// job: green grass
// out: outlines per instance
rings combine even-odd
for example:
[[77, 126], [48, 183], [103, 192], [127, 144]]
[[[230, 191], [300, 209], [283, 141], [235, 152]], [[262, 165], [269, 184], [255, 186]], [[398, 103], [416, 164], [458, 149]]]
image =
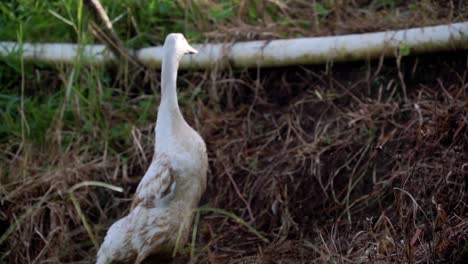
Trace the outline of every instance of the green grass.
[[[105, 7], [117, 33], [126, 43], [130, 47], [139, 47], [157, 44], [161, 44], [167, 34], [173, 32], [182, 32], [191, 40], [202, 40], [202, 36], [196, 26], [209, 26], [219, 20], [225, 20], [233, 17], [235, 8], [239, 1], [227, 1], [207, 9], [201, 4], [193, 3], [189, 6], [181, 5], [179, 1], [163, 0], [134, 1], [130, 0], [121, 1], [103, 0], [102, 3]], [[89, 17], [85, 9], [82, 5], [82, 0], [41, 1], [35, 0], [12, 1], [0, 2], [0, 40], [16, 40], [16, 32], [19, 24], [24, 23], [26, 41], [37, 42], [74, 42], [92, 39], [92, 35], [85, 30]], [[256, 12], [254, 6], [248, 10], [252, 17], [256, 18]], [[211, 16], [206, 16], [206, 12]]]
[[[19, 58], [21, 52], [15, 51], [5, 58], [0, 59], [0, 144], [8, 144], [14, 142], [30, 143], [39, 147], [58, 143], [64, 146], [80, 140], [104, 142], [115, 152], [123, 151], [131, 146], [131, 126], [140, 127], [154, 122], [156, 111], [156, 98], [152, 96], [133, 98], [137, 95], [124, 92], [135, 87], [119, 87], [121, 83], [118, 76], [114, 76], [107, 69], [97, 66], [84, 67], [79, 56], [72, 65], [57, 68], [30, 63], [25, 64]], [[42, 1], [32, 0], [0, 1], [0, 41], [59, 42], [93, 43], [93, 36], [87, 29], [89, 17], [81, 0]], [[200, 23], [211, 24], [210, 18], [198, 13], [203, 8], [193, 3], [189, 13], [175, 1], [170, 0], [158, 1], [118, 1], [104, 0], [103, 4], [106, 8], [117, 32], [129, 47], [137, 47], [160, 44], [166, 34], [176, 31], [185, 33], [189, 39], [201, 40], [201, 34], [192, 27], [194, 19], [207, 18]], [[220, 17], [220, 9], [214, 7], [208, 11], [215, 15], [214, 19], [226, 19], [234, 14], [225, 14]], [[57, 80], [52, 87], [46, 82], [51, 79]], [[188, 101], [195, 99], [187, 95]], [[234, 2], [230, 2], [230, 11]], [[103, 147], [99, 143], [96, 148]]]
[[[29, 142], [39, 146], [54, 143], [67, 144], [83, 138], [87, 140], [103, 140], [117, 152], [130, 147], [130, 134], [132, 126], [141, 127], [153, 122], [155, 118], [157, 99], [153, 96], [138, 96], [142, 91], [138, 87], [139, 83], [122, 82], [127, 70], [123, 65], [119, 71], [124, 73], [116, 76], [102, 66], [82, 66], [80, 56], [72, 65], [56, 67], [24, 62], [19, 59], [20, 52], [16, 51], [0, 61], [0, 144], [11, 142]], [[124, 1], [102, 0], [117, 33], [128, 47], [142, 47], [161, 44], [166, 34], [173, 32], [183, 32], [190, 41], [203, 41], [209, 33], [218, 30], [223, 34], [222, 28], [233, 27], [237, 30], [250, 32], [250, 26], [262, 26], [274, 23], [278, 26], [276, 34], [288, 36], [302, 36], [305, 31], [313, 32], [332, 22], [338, 7], [333, 0], [314, 1], [310, 3], [296, 2], [286, 5], [283, 1], [263, 3], [248, 0], [216, 1], [178, 1], [168, 0]], [[88, 29], [89, 15], [82, 0], [59, 0], [55, 1], [19, 0], [17, 1], [0, 1], [0, 41], [55, 42], [92, 43], [96, 40]], [[385, 0], [387, 1], [372, 1], [366, 5], [348, 7], [358, 10], [363, 8], [393, 10], [404, 5], [401, 1]], [[207, 94], [202, 87], [197, 87], [192, 94], [180, 94], [182, 104], [198, 100]], [[315, 9], [316, 27], [311, 26], [310, 13]], [[402, 54], [410, 53], [402, 47]], [[58, 139], [56, 131], [62, 134]]]

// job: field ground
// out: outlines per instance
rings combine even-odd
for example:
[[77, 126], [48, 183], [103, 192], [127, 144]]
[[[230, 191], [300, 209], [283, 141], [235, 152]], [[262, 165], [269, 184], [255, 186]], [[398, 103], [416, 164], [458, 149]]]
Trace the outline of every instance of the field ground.
[[[200, 132], [208, 145], [210, 164], [208, 189], [202, 200], [199, 222], [195, 226], [194, 238], [174, 262], [225, 263], [461, 263], [468, 258], [468, 93], [468, 56], [464, 50], [440, 53], [372, 61], [269, 69], [236, 69], [181, 72], [179, 79], [179, 100], [187, 121]], [[136, 74], [126, 65], [82, 65], [79, 58], [72, 65], [46, 65], [21, 61], [15, 53], [0, 62], [0, 263], [90, 263], [108, 227], [127, 212], [132, 195], [152, 156], [153, 132], [159, 98], [159, 74], [150, 70]], [[160, 44], [168, 32], [181, 31], [193, 42], [335, 35], [468, 21], [468, 4], [466, 0], [442, 1], [357, 0], [277, 1], [119, 1], [103, 0], [118, 34], [129, 48]], [[88, 27], [89, 16], [81, 1], [22, 1], [0, 1], [0, 41], [97, 43]], [[79, 186], [87, 181], [96, 181], [122, 187], [122, 193], [98, 186]]]

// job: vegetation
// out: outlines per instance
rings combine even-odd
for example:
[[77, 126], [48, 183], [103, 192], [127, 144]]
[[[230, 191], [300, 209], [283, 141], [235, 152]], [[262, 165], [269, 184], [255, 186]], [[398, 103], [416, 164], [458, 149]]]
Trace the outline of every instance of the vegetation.
[[[468, 138], [467, 55], [457, 52], [415, 57], [405, 50], [405, 58], [347, 64], [273, 69], [182, 72], [179, 81], [179, 101], [187, 119], [202, 135], [208, 144], [210, 161], [209, 187], [201, 208], [189, 254], [181, 254], [180, 260], [191, 259], [200, 263], [251, 262], [356, 262], [419, 262], [462, 261], [468, 254], [467, 182]], [[22, 61], [18, 50], [0, 62], [0, 263], [65, 262], [91, 262], [109, 225], [126, 213], [132, 194], [152, 157], [153, 131], [159, 97], [158, 72], [135, 74], [127, 65], [109, 66], [83, 65], [78, 57], [72, 65], [44, 65]], [[128, 47], [137, 48], [161, 43], [168, 32], [182, 31], [191, 42], [242, 40], [355, 33], [466, 21], [468, 17], [468, 1], [330, 0], [292, 1], [176, 1], [168, 0], [122, 1], [102, 0], [118, 34]], [[63, 1], [20, 0], [0, 2], [0, 40], [23, 42], [75, 42], [85, 44], [97, 41], [88, 26], [90, 17], [81, 0]]]

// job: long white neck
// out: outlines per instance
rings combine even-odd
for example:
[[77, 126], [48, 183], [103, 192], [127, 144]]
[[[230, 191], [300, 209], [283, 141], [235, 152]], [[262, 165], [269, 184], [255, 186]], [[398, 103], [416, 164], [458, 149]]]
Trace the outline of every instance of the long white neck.
[[176, 90], [177, 83], [177, 72], [179, 64], [179, 59], [176, 52], [174, 48], [167, 49], [163, 58], [162, 64], [161, 87], [161, 107], [166, 107], [172, 110], [179, 112], [179, 107], [177, 97], [177, 88]]
[[171, 47], [168, 47], [165, 52], [162, 63], [161, 88], [161, 99], [156, 126], [156, 146], [161, 147], [176, 133], [175, 129], [185, 122], [179, 108], [177, 96], [177, 91], [176, 87], [177, 81], [177, 72], [180, 58], [178, 56], [175, 49]]

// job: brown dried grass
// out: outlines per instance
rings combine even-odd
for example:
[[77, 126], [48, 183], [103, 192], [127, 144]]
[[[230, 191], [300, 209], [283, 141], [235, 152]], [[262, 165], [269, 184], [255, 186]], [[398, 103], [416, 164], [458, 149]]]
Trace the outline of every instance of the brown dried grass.
[[[251, 1], [241, 0], [235, 11], [236, 16], [220, 20], [212, 19], [212, 23], [201, 23], [206, 20], [200, 19], [200, 23], [194, 20], [195, 25], [191, 25], [199, 32], [204, 32], [205, 38], [212, 40], [249, 40], [300, 37], [308, 37], [372, 32], [384, 30], [395, 30], [413, 27], [430, 26], [465, 21], [467, 17], [468, 5], [460, 0], [450, 0], [446, 1], [432, 0], [413, 1], [397, 0], [380, 1], [370, 0], [294, 0], [278, 1], [274, 0], [262, 1]], [[201, 16], [210, 17], [209, 10], [214, 6], [220, 6], [219, 1], [206, 0], [199, 3]], [[254, 8], [256, 12], [256, 18], [249, 17], [249, 8]], [[325, 10], [317, 10], [316, 4], [320, 4]]]
[[[184, 108], [186, 118], [202, 134], [208, 146], [210, 162], [209, 187], [201, 205], [227, 210], [242, 218], [270, 240], [266, 243], [232, 218], [215, 212], [202, 212], [197, 231], [194, 260], [199, 263], [287, 263], [406, 262], [410, 263], [461, 262], [467, 255], [468, 213], [467, 209], [468, 141], [468, 86], [467, 55], [459, 53], [446, 53], [404, 59], [398, 68], [394, 59], [378, 62], [256, 70], [236, 72], [184, 74], [181, 79], [190, 86], [180, 93], [185, 97], [195, 83], [208, 88], [208, 97], [196, 99], [197, 104]], [[97, 155], [91, 151], [85, 139], [72, 145], [62, 153], [30, 149], [28, 156], [14, 154], [17, 147], [4, 150], [8, 157], [6, 170], [17, 178], [1, 188], [1, 233], [16, 221], [21, 221], [3, 244], [1, 252], [8, 263], [85, 263], [92, 262], [96, 251], [82, 221], [83, 216], [91, 226], [92, 235], [102, 239], [109, 225], [127, 212], [132, 194], [152, 155], [152, 125], [132, 129], [133, 147], [124, 153]], [[83, 215], [78, 214], [68, 192], [75, 184], [90, 180], [96, 180], [124, 187], [123, 194], [96, 187], [83, 187], [74, 192]], [[189, 261], [188, 255], [177, 258], [175, 263]], [[403, 96], [402, 81], [407, 88], [407, 100]], [[29, 213], [22, 219], [22, 214], [29, 209]]]

